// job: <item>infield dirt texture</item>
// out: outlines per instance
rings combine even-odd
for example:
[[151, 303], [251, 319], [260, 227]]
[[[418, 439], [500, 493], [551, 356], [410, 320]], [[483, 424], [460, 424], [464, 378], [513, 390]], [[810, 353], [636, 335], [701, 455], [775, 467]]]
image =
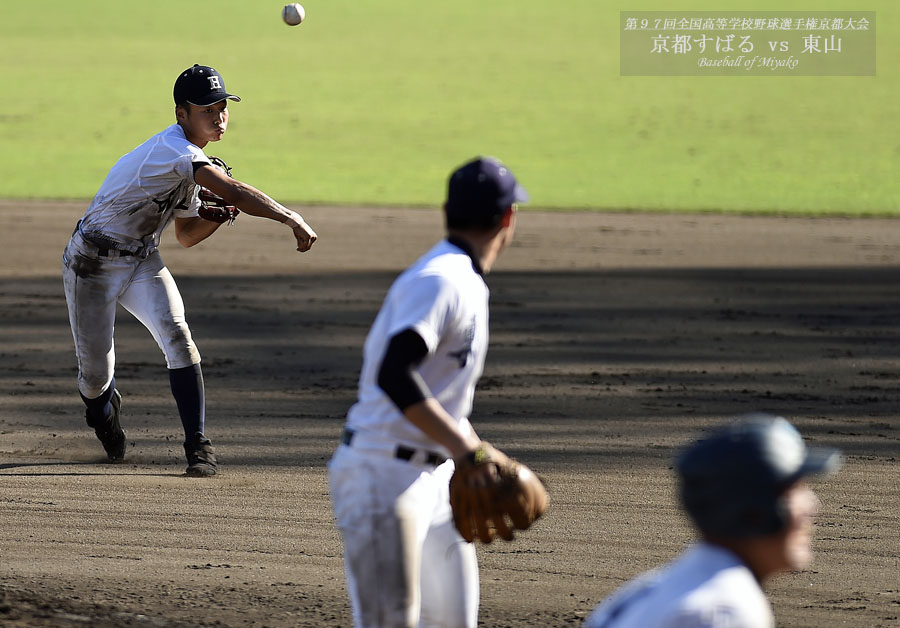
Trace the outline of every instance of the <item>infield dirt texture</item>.
[[[472, 420], [481, 434], [546, 477], [553, 501], [548, 516], [514, 542], [481, 547], [482, 626], [572, 626], [622, 581], [675, 555], [692, 536], [675, 503], [670, 462], [678, 446], [735, 412], [765, 410], [791, 418], [811, 442], [842, 447], [848, 459], [838, 476], [814, 484], [823, 504], [815, 538], [816, 560], [811, 570], [776, 578], [769, 586], [779, 627], [900, 626], [898, 359], [900, 221], [685, 215], [524, 212], [516, 241], [488, 278], [492, 291], [492, 341]], [[363, 338], [393, 277], [441, 235], [439, 211], [299, 207], [322, 238], [308, 255], [294, 254], [288, 233], [267, 221], [245, 217], [192, 250], [180, 250], [169, 233], [162, 252], [184, 295], [190, 324], [203, 356], [208, 398], [208, 432], [220, 453], [221, 475], [207, 480], [185, 479], [181, 432], [160, 355], [148, 333], [125, 312], [117, 324], [118, 384], [124, 395], [123, 420], [130, 441], [125, 465], [105, 464], [99, 444], [84, 424], [59, 269], [61, 250], [85, 203], [0, 202], [0, 387], [0, 626], [131, 626], [349, 626], [338, 534], [332, 524], [325, 468], [354, 395]]]

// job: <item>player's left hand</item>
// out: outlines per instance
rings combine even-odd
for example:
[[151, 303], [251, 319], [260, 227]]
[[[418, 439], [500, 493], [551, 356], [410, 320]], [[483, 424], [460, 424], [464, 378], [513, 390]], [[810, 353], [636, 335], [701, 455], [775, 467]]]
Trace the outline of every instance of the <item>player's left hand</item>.
[[513, 529], [525, 530], [547, 510], [549, 499], [546, 489], [540, 478], [524, 465], [510, 458], [487, 443], [483, 441], [475, 451], [455, 459], [456, 469], [450, 481], [450, 499], [455, 527], [466, 541], [471, 542], [476, 539], [489, 544], [496, 535], [508, 541], [514, 538]]
[[292, 215], [284, 223], [291, 227], [297, 242], [297, 251], [304, 252], [308, 251], [317, 240], [318, 237], [316, 233], [305, 221], [300, 215], [295, 212], [290, 212]]

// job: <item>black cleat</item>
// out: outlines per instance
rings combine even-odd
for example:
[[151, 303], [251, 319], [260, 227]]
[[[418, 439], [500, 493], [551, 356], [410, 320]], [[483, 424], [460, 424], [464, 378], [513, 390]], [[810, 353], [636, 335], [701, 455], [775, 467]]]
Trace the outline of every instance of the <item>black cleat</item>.
[[184, 447], [188, 465], [185, 474], [190, 477], [207, 477], [215, 475], [217, 471], [217, 463], [213, 448], [209, 439], [204, 436], [202, 432], [197, 432], [189, 441], [184, 443]]
[[110, 416], [98, 426], [86, 412], [85, 416], [88, 425], [94, 428], [97, 437], [103, 445], [110, 462], [121, 462], [124, 458], [127, 444], [125, 434], [120, 425], [119, 419], [121, 406], [121, 395], [118, 390], [114, 389], [110, 402], [112, 410]]

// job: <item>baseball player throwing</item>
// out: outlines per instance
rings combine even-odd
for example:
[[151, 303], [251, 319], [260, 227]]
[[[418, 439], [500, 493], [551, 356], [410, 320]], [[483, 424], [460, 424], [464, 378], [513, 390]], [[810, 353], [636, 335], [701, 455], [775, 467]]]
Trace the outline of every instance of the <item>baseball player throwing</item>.
[[213, 448], [205, 433], [205, 395], [199, 355], [186, 320], [182, 298], [158, 251], [161, 233], [174, 221], [177, 242], [189, 248], [213, 234], [224, 220], [200, 212], [200, 189], [230, 206], [228, 215], [234, 217], [234, 207], [248, 214], [271, 219], [291, 227], [299, 251], [308, 251], [318, 237], [300, 216], [249, 185], [230, 178], [227, 171], [214, 165], [203, 151], [208, 143], [222, 140], [229, 120], [228, 101], [240, 101], [239, 97], [227, 92], [221, 75], [212, 67], [195, 65], [179, 75], [173, 88], [176, 122], [125, 155], [113, 166], [72, 236], [63, 254], [63, 277], [78, 366], [78, 387], [86, 407], [85, 419], [103, 445], [110, 461], [122, 461], [126, 451], [126, 438], [120, 423], [121, 396], [115, 385], [113, 332], [117, 302], [135, 316], [151, 333], [165, 356], [172, 390], [183, 425], [188, 476], [215, 475], [217, 466]]
[[[346, 576], [355, 624], [360, 627], [475, 626], [478, 608], [478, 573], [474, 547], [464, 541], [454, 523], [448, 485], [454, 472], [454, 461], [476, 461], [489, 447], [480, 441], [468, 420], [476, 383], [482, 372], [488, 341], [488, 289], [483, 278], [513, 237], [516, 221], [516, 203], [528, 198], [510, 171], [494, 159], [480, 158], [463, 165], [450, 177], [445, 212], [448, 235], [398, 277], [389, 291], [365, 342], [358, 400], [349, 411], [340, 445], [329, 464], [329, 479], [336, 522], [342, 536]], [[478, 482], [486, 485], [493, 481], [486, 465]]]
[[810, 537], [812, 521], [818, 509], [818, 499], [804, 481], [805, 476], [835, 470], [840, 462], [836, 449], [807, 449], [797, 429], [782, 418], [756, 414], [718, 430], [711, 437], [687, 447], [677, 462], [682, 504], [703, 538], [664, 568], [644, 574], [621, 588], [596, 608], [583, 625], [588, 628], [774, 628], [774, 613], [760, 585], [777, 572], [805, 568], [811, 561]]

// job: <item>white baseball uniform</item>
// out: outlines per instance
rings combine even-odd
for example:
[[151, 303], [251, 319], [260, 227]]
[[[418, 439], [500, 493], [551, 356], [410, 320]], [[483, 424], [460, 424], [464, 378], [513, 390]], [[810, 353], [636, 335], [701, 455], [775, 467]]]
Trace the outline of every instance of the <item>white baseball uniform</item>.
[[157, 249], [162, 231], [177, 217], [198, 216], [198, 188], [193, 179], [195, 163], [211, 163], [201, 149], [187, 140], [181, 126], [174, 124], [122, 157], [112, 168], [73, 234], [63, 254], [63, 278], [79, 369], [78, 386], [84, 397], [95, 398], [108, 388], [113, 376], [114, 364], [113, 328], [117, 301], [148, 328], [165, 355], [168, 368], [176, 369], [200, 363], [200, 357], [185, 319], [183, 302], [171, 275], [164, 265]]
[[448, 486], [454, 467], [448, 451], [412, 424], [377, 384], [378, 372], [390, 338], [405, 330], [413, 330], [426, 342], [428, 353], [417, 370], [437, 401], [455, 418], [463, 434], [473, 431], [468, 419], [477, 381], [482, 373], [488, 341], [488, 288], [467, 253], [444, 239], [400, 275], [390, 289], [366, 339], [357, 403], [349, 410], [344, 438], [328, 466], [335, 520], [343, 538], [345, 569], [355, 622], [357, 627], [474, 626], [478, 618], [478, 571], [474, 547], [463, 540], [453, 526]]
[[615, 592], [597, 607], [584, 623], [584, 628], [774, 628], [774, 619], [770, 604], [752, 572], [735, 554], [722, 547], [706, 543], [700, 543], [686, 550], [681, 556], [665, 567], [641, 575]]

